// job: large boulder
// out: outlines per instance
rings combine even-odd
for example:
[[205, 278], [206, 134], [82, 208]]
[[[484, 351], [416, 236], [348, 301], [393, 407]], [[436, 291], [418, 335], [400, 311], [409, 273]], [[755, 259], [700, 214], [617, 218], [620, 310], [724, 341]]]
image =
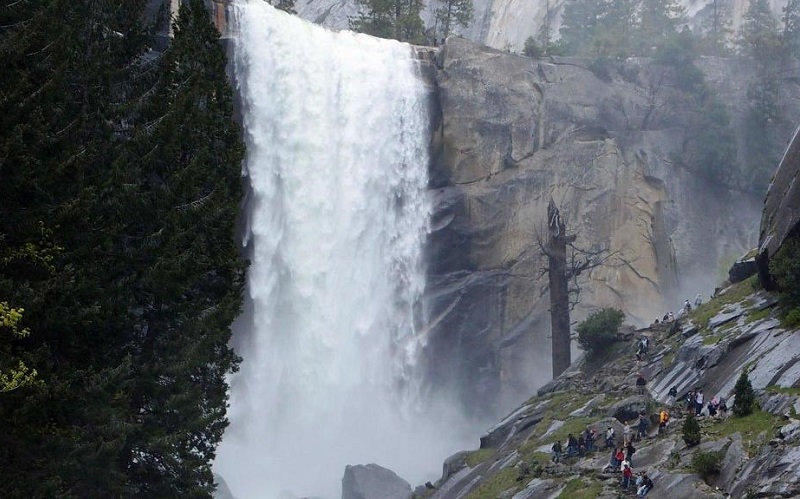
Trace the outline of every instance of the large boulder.
[[365, 465], [350, 465], [346, 466], [342, 482], [342, 499], [410, 499], [412, 495], [412, 489], [410, 485], [392, 471], [373, 463]]
[[758, 261], [759, 273], [762, 283], [769, 289], [774, 287], [768, 273], [769, 261], [781, 247], [786, 238], [798, 232], [797, 228], [800, 221], [800, 183], [797, 178], [800, 173], [800, 128], [798, 128], [786, 151], [770, 186], [765, 200], [761, 223], [759, 238]]

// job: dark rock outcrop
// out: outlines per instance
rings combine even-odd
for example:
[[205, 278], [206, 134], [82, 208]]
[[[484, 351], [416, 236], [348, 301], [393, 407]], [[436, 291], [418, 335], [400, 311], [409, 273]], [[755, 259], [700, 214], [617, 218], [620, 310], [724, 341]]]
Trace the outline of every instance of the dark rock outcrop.
[[763, 285], [768, 288], [772, 288], [773, 284], [768, 272], [769, 261], [780, 248], [787, 237], [797, 234], [800, 221], [800, 183], [797, 178], [800, 173], [800, 128], [798, 128], [786, 151], [769, 188], [764, 204], [759, 237], [758, 262], [759, 276]]

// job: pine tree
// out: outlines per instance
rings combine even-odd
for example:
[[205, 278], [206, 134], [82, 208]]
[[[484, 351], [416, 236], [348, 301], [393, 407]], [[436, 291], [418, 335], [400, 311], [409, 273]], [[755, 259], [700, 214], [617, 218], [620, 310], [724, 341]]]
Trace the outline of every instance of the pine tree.
[[741, 53], [749, 56], [758, 62], [773, 60], [778, 57], [782, 46], [776, 19], [771, 10], [768, 0], [751, 0], [742, 20], [738, 35], [737, 44]]
[[473, 4], [472, 0], [441, 0], [441, 6], [435, 10], [434, 14], [437, 25], [440, 26], [441, 33], [444, 39], [451, 34], [454, 26], [459, 26], [467, 28], [473, 20]]
[[686, 414], [682, 427], [682, 438], [688, 447], [692, 447], [698, 445], [701, 440], [701, 430], [693, 411], [690, 409]]
[[786, 48], [789, 54], [794, 54], [796, 58], [800, 52], [800, 0], [788, 0], [786, 5], [783, 10], [783, 17], [784, 29], [782, 34]]
[[587, 54], [592, 50], [592, 46], [604, 15], [604, 3], [593, 0], [568, 0], [564, 5], [561, 26], [559, 32], [561, 43], [566, 53], [573, 54]]
[[755, 394], [748, 376], [746, 370], [743, 370], [734, 387], [734, 394], [735, 398], [734, 402], [733, 411], [734, 415], [738, 417], [743, 417], [753, 413], [755, 402]]
[[390, 38], [413, 43], [424, 43], [424, 25], [420, 16], [423, 5], [421, 0], [356, 0], [362, 10], [357, 16], [350, 18], [350, 29], [383, 38]]

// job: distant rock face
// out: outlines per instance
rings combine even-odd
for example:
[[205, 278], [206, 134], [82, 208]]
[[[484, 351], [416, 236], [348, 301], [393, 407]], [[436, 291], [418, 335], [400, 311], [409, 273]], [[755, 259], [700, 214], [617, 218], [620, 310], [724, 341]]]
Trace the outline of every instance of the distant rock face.
[[[645, 60], [633, 60], [609, 68], [602, 81], [590, 69], [590, 61], [576, 58], [532, 59], [478, 47], [467, 40], [451, 37], [440, 51], [436, 79], [441, 113], [434, 126], [435, 163], [430, 176], [435, 207], [430, 244], [429, 316], [432, 327], [429, 344], [431, 379], [456, 386], [466, 406], [482, 411], [506, 410], [550, 378], [549, 303], [541, 270], [546, 266], [536, 241], [544, 235], [546, 205], [552, 197], [566, 219], [568, 231], [577, 235], [576, 246], [610, 255], [605, 265], [582, 275], [581, 305], [572, 316], [579, 321], [590, 310], [605, 306], [621, 307], [630, 321], [643, 326], [694, 295], [714, 289], [719, 260], [736, 258], [755, 244], [761, 197], [729, 190], [678, 167], [669, 157], [680, 150], [688, 111], [670, 101], [670, 85], [659, 80], [661, 72]], [[736, 133], [743, 134], [747, 85], [735, 85], [730, 78], [746, 78], [752, 71], [745, 62], [708, 59], [701, 65], [711, 86], [730, 107]], [[800, 121], [800, 109], [796, 103], [785, 106], [787, 114]], [[788, 84], [789, 91], [800, 95], [798, 84]]]
[[342, 499], [411, 499], [412, 493], [411, 485], [391, 471], [376, 464], [347, 466], [342, 481]]
[[[545, 23], [549, 26], [551, 33], [558, 33], [566, 0], [473, 0], [474, 20], [468, 28], [456, 27], [453, 32], [469, 39], [501, 50], [522, 51], [526, 39], [530, 36], [539, 36]], [[349, 18], [358, 15], [358, 5], [356, 0], [297, 0], [295, 8], [300, 16], [306, 19], [333, 29], [347, 29], [349, 25]], [[696, 30], [710, 17], [716, 2], [718, 9], [723, 9], [732, 29], [737, 29], [749, 4], [748, 0], [684, 0], [676, 2], [684, 7], [691, 27]], [[438, 2], [428, 2], [422, 16], [427, 26], [434, 26], [433, 11], [440, 6]], [[778, 19], [781, 15], [786, 0], [771, 0], [769, 4]]]
[[769, 287], [770, 281], [767, 271], [769, 260], [780, 248], [787, 237], [792, 234], [797, 234], [797, 228], [800, 221], [800, 184], [797, 179], [800, 174], [800, 128], [798, 128], [784, 155], [768, 191], [764, 204], [759, 237], [759, 271], [763, 283]]

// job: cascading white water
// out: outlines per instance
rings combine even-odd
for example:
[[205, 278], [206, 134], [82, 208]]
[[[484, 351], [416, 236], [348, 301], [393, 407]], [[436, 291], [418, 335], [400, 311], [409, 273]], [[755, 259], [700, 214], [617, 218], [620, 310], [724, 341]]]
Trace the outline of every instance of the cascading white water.
[[232, 382], [230, 424], [214, 465], [238, 499], [307, 496], [339, 497], [344, 465], [375, 463], [389, 467], [414, 485], [436, 477], [444, 457], [468, 444], [457, 440], [452, 424], [423, 405], [415, 392], [414, 364], [421, 340], [417, 324], [424, 324], [420, 302], [425, 285], [422, 252], [430, 210], [426, 195], [429, 132], [427, 112], [429, 94], [419, 77], [411, 46], [348, 32], [334, 33], [273, 9], [266, 1], [240, 2], [229, 7], [236, 33], [233, 65], [247, 146], [246, 171], [252, 191], [248, 209], [247, 244], [251, 252], [248, 313], [238, 322], [239, 352], [245, 361]]

